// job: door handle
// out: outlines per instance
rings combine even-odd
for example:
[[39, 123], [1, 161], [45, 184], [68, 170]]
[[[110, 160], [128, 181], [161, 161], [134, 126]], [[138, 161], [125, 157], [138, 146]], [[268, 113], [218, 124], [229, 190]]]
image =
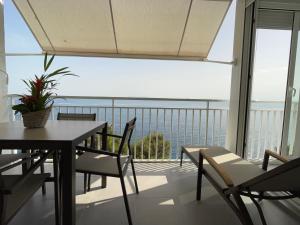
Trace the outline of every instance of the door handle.
[[292, 88], [292, 97], [295, 97], [296, 95], [297, 90], [294, 88]]
[[291, 87], [289, 87], [289, 93], [288, 91], [289, 95], [289, 96], [294, 97], [296, 94], [297, 90], [295, 88]]

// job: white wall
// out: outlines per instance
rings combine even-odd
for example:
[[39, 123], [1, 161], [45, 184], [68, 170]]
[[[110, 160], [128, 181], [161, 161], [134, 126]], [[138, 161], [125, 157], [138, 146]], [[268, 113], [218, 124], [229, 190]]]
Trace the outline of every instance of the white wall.
[[3, 122], [8, 121], [8, 110], [7, 105], [8, 107], [7, 100], [7, 91], [8, 77], [6, 71], [5, 52], [4, 30], [4, 5], [3, 0], [0, 0], [0, 122]]
[[241, 74], [242, 69], [243, 45], [244, 22], [245, 12], [245, 0], [237, 0], [236, 12], [235, 33], [234, 42], [233, 57], [236, 61], [236, 63], [232, 69], [231, 84], [230, 101], [230, 105], [228, 123], [226, 142], [226, 148], [233, 152], [237, 152], [238, 132], [238, 119], [239, 115], [240, 91], [240, 87], [242, 72]]

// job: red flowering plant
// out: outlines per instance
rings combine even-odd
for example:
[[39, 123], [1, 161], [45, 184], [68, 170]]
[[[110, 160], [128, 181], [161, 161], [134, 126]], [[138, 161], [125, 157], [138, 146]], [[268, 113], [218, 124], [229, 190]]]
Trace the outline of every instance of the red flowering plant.
[[47, 54], [45, 54], [44, 63], [44, 73], [39, 76], [35, 75], [34, 79], [28, 80], [29, 81], [23, 80], [26, 85], [30, 94], [21, 95], [19, 99], [21, 103], [13, 106], [12, 109], [16, 111], [14, 112], [24, 114], [30, 112], [34, 112], [44, 110], [52, 106], [53, 103], [56, 96], [54, 92], [58, 83], [56, 78], [66, 76], [77, 76], [69, 71], [67, 67], [60, 68], [55, 70], [56, 71], [48, 72], [48, 71], [54, 59], [55, 55], [52, 55], [49, 60]]

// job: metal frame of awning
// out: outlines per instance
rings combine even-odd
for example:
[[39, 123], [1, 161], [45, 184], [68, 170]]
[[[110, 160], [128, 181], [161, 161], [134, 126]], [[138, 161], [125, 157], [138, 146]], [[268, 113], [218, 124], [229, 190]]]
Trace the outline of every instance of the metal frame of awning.
[[[172, 60], [190, 61], [194, 61], [212, 63], [231, 65], [235, 65], [236, 64], [236, 60], [227, 61], [217, 60], [213, 60], [205, 58], [193, 57], [186, 57], [166, 56], [162, 57], [162, 56], [143, 55], [139, 55], [133, 54], [135, 55], [125, 54], [107, 54], [87, 53], [71, 53], [73, 54], [66, 52], [65, 54], [61, 52], [60, 53], [50, 52], [52, 51], [47, 51], [48, 54], [54, 54], [58, 56], [67, 56], [90, 57], [110, 58], [131, 59], [139, 59], [144, 60], [142, 59], [157, 60], [169, 60], [174, 61]], [[8, 57], [27, 56], [41, 56], [45, 54], [47, 52], [44, 52], [40, 53], [7, 53], [4, 55]]]

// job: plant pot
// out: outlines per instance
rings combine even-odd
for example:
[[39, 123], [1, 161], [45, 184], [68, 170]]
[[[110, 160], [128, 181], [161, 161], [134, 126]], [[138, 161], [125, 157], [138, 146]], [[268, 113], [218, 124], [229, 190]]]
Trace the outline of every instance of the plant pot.
[[22, 114], [24, 127], [29, 128], [42, 128], [45, 126], [50, 114], [51, 110], [52, 107], [49, 107], [44, 110]]

